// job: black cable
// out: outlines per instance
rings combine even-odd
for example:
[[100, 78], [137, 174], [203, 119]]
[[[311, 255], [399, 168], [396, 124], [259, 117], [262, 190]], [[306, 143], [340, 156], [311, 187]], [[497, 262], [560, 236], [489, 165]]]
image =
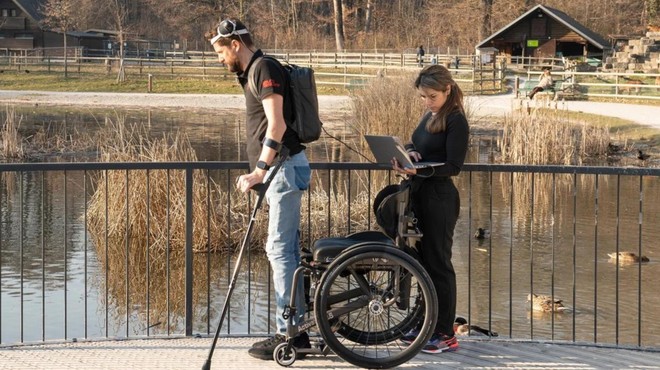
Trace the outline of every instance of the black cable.
[[336, 140], [345, 146], [350, 150], [354, 152], [366, 160], [370, 163], [376, 163], [355, 149], [351, 146], [335, 136], [331, 135], [325, 128], [326, 127], [321, 126], [322, 129], [325, 134], [331, 138], [335, 139]]

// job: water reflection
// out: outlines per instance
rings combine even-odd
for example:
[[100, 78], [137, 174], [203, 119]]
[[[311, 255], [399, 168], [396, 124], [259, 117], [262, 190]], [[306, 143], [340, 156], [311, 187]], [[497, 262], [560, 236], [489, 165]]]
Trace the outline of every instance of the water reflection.
[[[659, 251], [660, 178], [619, 176], [521, 174], [466, 172], [456, 179], [462, 198], [461, 216], [455, 232], [454, 262], [459, 284], [458, 313], [481, 327], [489, 324], [504, 337], [571, 340], [610, 343], [636, 344], [639, 336], [642, 345], [657, 346], [660, 342], [660, 297], [652, 293], [660, 275]], [[85, 206], [92, 195], [91, 174], [75, 172], [4, 173], [0, 181], [0, 309], [0, 343], [81, 337], [152, 335], [184, 332], [184, 275], [181, 252], [154, 253], [155, 241], [141, 247], [113, 245], [114, 253], [105, 254], [105, 242], [91, 239], [85, 226]], [[313, 192], [325, 192], [327, 200], [313, 198], [312, 209], [321, 210], [304, 221], [302, 229], [304, 242], [326, 235], [339, 235], [374, 227], [369, 202], [384, 183], [395, 181], [389, 173], [358, 171], [332, 173], [316, 171]], [[163, 110], [143, 111], [133, 110], [121, 112], [126, 122], [141, 122], [155, 138], [179, 130], [187, 132], [200, 160], [244, 160], [244, 149], [240, 135], [241, 114]], [[242, 267], [224, 333], [263, 333], [273, 329], [272, 294], [267, 261], [256, 247]], [[235, 254], [195, 254], [194, 259], [193, 332], [213, 333], [219, 316]], [[117, 117], [116, 111], [20, 107], [26, 131], [47, 123], [63, 125], [65, 130], [94, 130], [107, 117]], [[313, 144], [312, 161], [355, 161], [357, 155], [332, 139]], [[561, 298], [571, 310], [555, 314], [531, 312], [526, 297], [532, 291]], [[645, 265], [615, 265], [606, 254], [619, 250], [639, 250], [652, 260]], [[487, 162], [493, 160], [493, 141], [480, 137], [470, 148], [467, 162]], [[476, 241], [472, 236], [478, 226], [490, 230], [490, 239]], [[232, 186], [225, 176], [213, 176], [222, 192]], [[334, 210], [326, 225], [312, 220], [327, 218], [327, 210]], [[644, 194], [640, 204], [640, 187]]]

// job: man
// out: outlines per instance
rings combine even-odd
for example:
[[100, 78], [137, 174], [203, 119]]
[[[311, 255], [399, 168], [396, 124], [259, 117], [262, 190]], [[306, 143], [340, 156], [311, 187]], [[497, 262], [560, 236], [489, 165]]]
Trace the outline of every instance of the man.
[[[236, 187], [245, 193], [255, 185], [263, 182], [270, 169], [274, 164], [282, 147], [287, 147], [289, 156], [277, 173], [266, 193], [266, 200], [269, 205], [269, 219], [266, 251], [272, 269], [277, 308], [276, 315], [277, 333], [272, 337], [254, 344], [248, 352], [253, 357], [268, 360], [273, 358], [272, 354], [276, 346], [285, 341], [286, 325], [283, 314], [290, 301], [294, 271], [300, 265], [299, 231], [301, 200], [303, 192], [309, 185], [311, 172], [306, 155], [296, 133], [285, 123], [293, 119], [293, 109], [290, 94], [288, 74], [278, 62], [269, 58], [257, 59], [263, 56], [263, 52], [255, 47], [249, 32], [243, 23], [235, 19], [226, 19], [206, 35], [218, 56], [219, 62], [225, 64], [230, 72], [235, 72], [244, 91], [246, 103], [246, 116], [247, 152], [252, 172], [239, 176]], [[302, 278], [296, 296], [297, 320], [301, 319], [304, 313], [305, 305]], [[308, 334], [304, 332], [294, 338], [293, 344], [300, 349], [310, 347]], [[253, 83], [248, 83], [248, 75], [253, 68]], [[257, 97], [251, 92], [250, 88], [255, 88]]]
[[420, 45], [417, 49], [417, 54], [416, 52], [418, 65], [420, 67], [424, 66], [423, 65], [423, 63], [425, 52], [422, 45]]

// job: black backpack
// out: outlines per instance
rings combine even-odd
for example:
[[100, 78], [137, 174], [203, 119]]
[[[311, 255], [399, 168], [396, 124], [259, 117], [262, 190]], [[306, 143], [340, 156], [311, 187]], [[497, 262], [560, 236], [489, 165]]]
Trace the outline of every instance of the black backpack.
[[[290, 94], [293, 101], [293, 109], [294, 117], [293, 122], [287, 122], [287, 125], [293, 129], [297, 134], [302, 143], [309, 143], [318, 140], [321, 134], [323, 124], [319, 117], [318, 101], [314, 73], [313, 69], [292, 64], [281, 64], [275, 58], [267, 57], [281, 65], [288, 74], [290, 79]], [[265, 57], [260, 57], [253, 61], [254, 65], [250, 70], [248, 76], [248, 87], [255, 98], [259, 100], [255, 87], [254, 74], [257, 64]]]

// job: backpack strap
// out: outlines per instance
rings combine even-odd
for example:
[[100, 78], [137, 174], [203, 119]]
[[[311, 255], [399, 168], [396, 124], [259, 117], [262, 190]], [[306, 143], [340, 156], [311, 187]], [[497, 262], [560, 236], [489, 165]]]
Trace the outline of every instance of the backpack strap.
[[254, 75], [256, 69], [260, 61], [263, 60], [263, 55], [262, 57], [258, 57], [253, 63], [248, 73], [248, 78], [247, 85], [248, 83], [248, 88], [254, 97], [255, 99], [260, 100], [256, 90], [256, 81], [254, 81], [255, 77]]
[[265, 58], [271, 59], [276, 62], [281, 66], [283, 65], [276, 59], [272, 57], [266, 56], [264, 55], [256, 58], [251, 67], [248, 73], [248, 87], [250, 91], [255, 98], [255, 99], [260, 100], [256, 90], [255, 71], [259, 63]]

